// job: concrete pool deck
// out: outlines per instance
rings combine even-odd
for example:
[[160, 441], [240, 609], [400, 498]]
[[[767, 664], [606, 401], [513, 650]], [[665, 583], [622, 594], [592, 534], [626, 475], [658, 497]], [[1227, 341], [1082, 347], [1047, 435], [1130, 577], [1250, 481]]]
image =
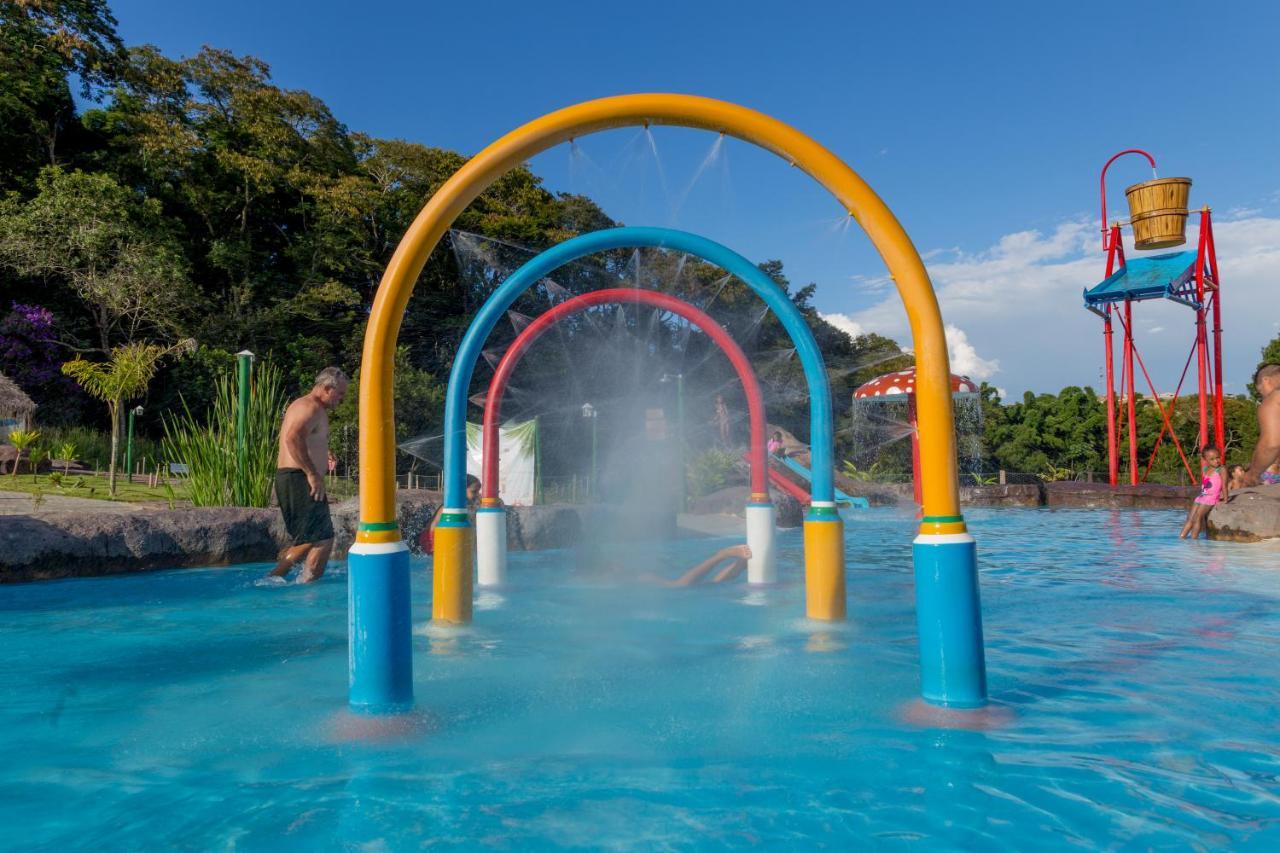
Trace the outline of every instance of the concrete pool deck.
[[[161, 503], [134, 504], [46, 494], [37, 505], [30, 494], [0, 490], [0, 584], [72, 577], [85, 577], [187, 567], [203, 567], [272, 560], [287, 540], [277, 508], [171, 508]], [[587, 532], [617, 541], [678, 535], [741, 537], [743, 519], [732, 511], [742, 505], [742, 496], [729, 489], [694, 513], [646, 515], [633, 508], [558, 505], [509, 508], [508, 545], [513, 552], [574, 547]], [[1190, 500], [1189, 490], [1172, 487], [1123, 487], [1112, 491], [1099, 484], [1049, 484], [1040, 487], [1038, 505], [1053, 508], [1163, 508], [1184, 511]], [[1231, 502], [1216, 509], [1209, 519], [1210, 538], [1253, 542], [1280, 538], [1280, 485], [1236, 493]], [[400, 527], [412, 550], [439, 503], [439, 493], [404, 489], [397, 494]], [[353, 541], [357, 512], [355, 500], [332, 505], [336, 535], [334, 558], [342, 559]], [[987, 506], [1024, 505], [1022, 492], [1036, 487], [988, 487]]]

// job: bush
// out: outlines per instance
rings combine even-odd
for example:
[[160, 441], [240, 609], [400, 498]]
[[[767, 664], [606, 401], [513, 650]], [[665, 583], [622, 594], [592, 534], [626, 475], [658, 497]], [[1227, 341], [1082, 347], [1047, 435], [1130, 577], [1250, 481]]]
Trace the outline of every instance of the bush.
[[741, 479], [738, 470], [739, 460], [735, 454], [717, 449], [710, 449], [693, 460], [689, 467], [688, 476], [689, 492], [692, 497], [701, 497], [719, 490]]
[[[41, 426], [42, 443], [55, 452], [64, 444], [72, 444], [76, 447], [75, 460], [92, 469], [106, 470], [110, 454], [110, 433], [80, 426], [68, 427], [49, 427]], [[171, 460], [161, 460], [161, 443], [135, 434], [134, 443], [134, 461], [147, 459], [149, 470], [157, 459], [163, 462]]]
[[279, 430], [285, 402], [281, 372], [270, 363], [262, 362], [255, 370], [250, 396], [246, 437], [246, 465], [239, 464], [236, 432], [238, 393], [235, 370], [230, 371], [218, 380], [207, 422], [201, 424], [184, 401], [182, 414], [164, 419], [164, 449], [168, 459], [188, 465], [187, 493], [194, 506], [267, 506], [270, 499], [277, 456]]

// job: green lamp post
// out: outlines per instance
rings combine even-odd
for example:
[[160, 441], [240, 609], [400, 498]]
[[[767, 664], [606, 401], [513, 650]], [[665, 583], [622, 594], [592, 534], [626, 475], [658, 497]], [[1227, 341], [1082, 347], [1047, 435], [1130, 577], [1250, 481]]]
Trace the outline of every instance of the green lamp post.
[[127, 482], [131, 484], [134, 471], [134, 457], [133, 453], [134, 441], [135, 417], [140, 417], [144, 412], [144, 407], [139, 405], [128, 412], [127, 427], [126, 458]]
[[[250, 389], [252, 366], [256, 355], [247, 349], [236, 354], [237, 366], [238, 394], [236, 416], [236, 439], [238, 476], [234, 482], [243, 485], [246, 481], [246, 473], [248, 468], [247, 449], [248, 412], [250, 399]], [[241, 505], [245, 503], [241, 495]]]
[[582, 405], [582, 416], [590, 421], [591, 437], [591, 472], [588, 487], [588, 499], [595, 500], [597, 491], [598, 451], [598, 440], [597, 419], [598, 413], [594, 406], [589, 402]]

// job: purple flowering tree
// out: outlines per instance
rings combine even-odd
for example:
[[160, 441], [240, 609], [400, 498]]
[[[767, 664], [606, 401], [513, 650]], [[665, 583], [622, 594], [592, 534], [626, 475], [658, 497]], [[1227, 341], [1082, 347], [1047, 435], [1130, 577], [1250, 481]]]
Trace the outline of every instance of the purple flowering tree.
[[58, 424], [77, 421], [87, 401], [79, 386], [61, 371], [61, 364], [71, 355], [57, 340], [54, 315], [45, 307], [14, 302], [10, 312], [0, 319], [0, 371], [26, 392], [38, 405], [37, 417], [42, 423]]

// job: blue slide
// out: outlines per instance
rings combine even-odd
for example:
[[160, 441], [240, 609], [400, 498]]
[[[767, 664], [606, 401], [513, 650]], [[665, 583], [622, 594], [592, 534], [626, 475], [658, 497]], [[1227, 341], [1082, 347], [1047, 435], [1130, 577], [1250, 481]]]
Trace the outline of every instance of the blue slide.
[[[788, 457], [770, 457], [773, 462], [780, 462], [806, 482], [810, 482], [812, 477], [810, 470]], [[847, 503], [854, 508], [867, 509], [871, 506], [866, 498], [851, 496], [836, 488], [834, 492], [836, 503]]]

